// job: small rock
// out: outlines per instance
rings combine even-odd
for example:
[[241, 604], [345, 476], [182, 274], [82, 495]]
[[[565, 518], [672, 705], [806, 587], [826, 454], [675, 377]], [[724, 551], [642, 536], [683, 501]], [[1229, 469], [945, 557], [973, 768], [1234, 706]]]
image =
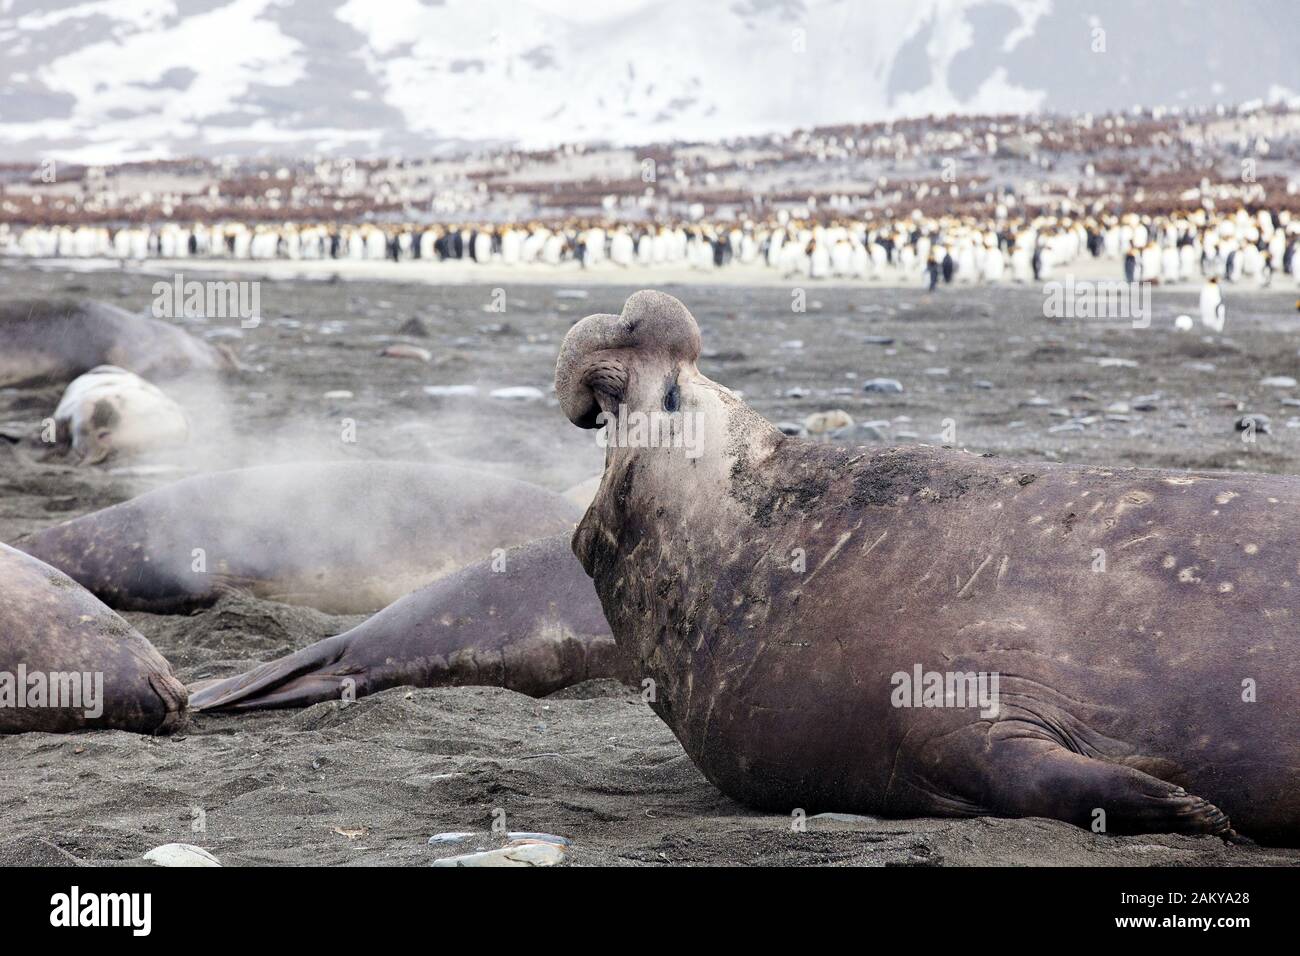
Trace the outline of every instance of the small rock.
[[153, 848], [144, 854], [142, 858], [158, 866], [169, 867], [221, 867], [220, 862], [210, 853], [201, 847], [182, 843], [170, 843]]
[[885, 378], [876, 378], [864, 382], [862, 387], [865, 392], [901, 393], [904, 387], [897, 380]]
[[833, 435], [854, 428], [854, 420], [847, 412], [841, 409], [834, 409], [823, 412], [813, 413], [806, 418], [803, 424], [804, 429], [811, 435]]
[[460, 855], [432, 861], [432, 867], [505, 867], [550, 866], [561, 863], [566, 858], [565, 846], [547, 842], [526, 841], [512, 844], [502, 848]]
[[868, 345], [889, 346], [894, 344], [894, 338], [886, 336], [869, 335], [863, 337], [863, 343]]
[[811, 393], [809, 389], [797, 386], [789, 389], [785, 392], [785, 397], [790, 398], [801, 398], [809, 396]]
[[795, 340], [789, 340], [783, 341], [779, 346], [784, 349], [795, 350], [801, 349], [805, 346], [802, 340], [793, 339]]
[[387, 346], [378, 353], [381, 357], [412, 359], [427, 362], [432, 360], [432, 353], [427, 349], [408, 344], [396, 344]]
[[429, 338], [429, 330], [423, 321], [418, 317], [412, 316], [397, 329], [398, 334], [411, 337], [424, 338]]
[[354, 397], [352, 392], [348, 390], [333, 390], [324, 393], [323, 397], [326, 399], [336, 400], [345, 399], [350, 399]]
[[473, 385], [446, 385], [444, 386], [425, 386], [423, 390], [425, 394], [434, 397], [465, 397], [478, 395], [478, 387]]
[[986, 380], [977, 380], [971, 384], [974, 388], [984, 390], [992, 390], [994, 387], [993, 383]]
[[534, 401], [543, 399], [545, 395], [540, 389], [530, 386], [515, 386], [495, 389], [489, 393], [492, 398], [516, 401]]
[[784, 434], [794, 436], [803, 436], [805, 432], [802, 424], [795, 422], [787, 422], [776, 422], [776, 427]]
[[1260, 385], [1265, 387], [1288, 388], [1293, 388], [1297, 386], [1297, 381], [1294, 377], [1280, 375], [1267, 377], [1261, 380]]

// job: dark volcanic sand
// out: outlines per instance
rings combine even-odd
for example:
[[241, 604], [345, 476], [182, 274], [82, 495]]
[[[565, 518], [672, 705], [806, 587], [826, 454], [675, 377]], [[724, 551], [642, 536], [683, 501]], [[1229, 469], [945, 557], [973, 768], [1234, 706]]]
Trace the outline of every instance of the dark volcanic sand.
[[[232, 717], [200, 716], [173, 738], [146, 738], [118, 732], [0, 737], [0, 863], [123, 863], [166, 841], [197, 842], [228, 864], [420, 864], [466, 845], [427, 846], [427, 837], [445, 830], [487, 831], [499, 807], [511, 829], [553, 832], [573, 839], [571, 863], [986, 864], [1252, 864], [1300, 862], [1300, 852], [1228, 845], [1217, 839], [1165, 836], [1105, 837], [1047, 820], [811, 820], [806, 833], [791, 832], [790, 818], [753, 813], [715, 792], [637, 695], [611, 682], [595, 682], [540, 701], [495, 688], [394, 689], [356, 703]], [[775, 421], [800, 420], [811, 412], [842, 407], [859, 422], [889, 419], [888, 441], [931, 440], [951, 417], [959, 446], [1005, 456], [1102, 464], [1300, 472], [1300, 428], [1288, 429], [1285, 399], [1300, 392], [1260, 385], [1266, 375], [1300, 376], [1294, 294], [1227, 291], [1230, 324], [1222, 337], [1172, 332], [1173, 316], [1196, 311], [1195, 293], [1155, 293], [1153, 327], [1136, 331], [1123, 322], [1048, 320], [1036, 289], [949, 289], [932, 298], [911, 290], [808, 286], [809, 312], [792, 314], [789, 289], [666, 288], [686, 301], [701, 323], [707, 353], [701, 367]], [[492, 289], [383, 283], [263, 282], [263, 325], [230, 340], [251, 371], [219, 389], [163, 386], [186, 404], [199, 427], [191, 450], [148, 461], [157, 469], [79, 468], [0, 440], [0, 541], [102, 507], [197, 470], [310, 458], [396, 458], [472, 464], [561, 489], [597, 472], [602, 458], [590, 435], [568, 426], [549, 393], [556, 349], [570, 322], [592, 311], [617, 311], [632, 288], [591, 287], [583, 300], [556, 286], [508, 287], [505, 314], [488, 311]], [[127, 615], [188, 680], [232, 674], [354, 625], [359, 620], [235, 596], [191, 616]], [[86, 295], [144, 311], [152, 300], [148, 276], [0, 268], [0, 297]], [[61, 389], [0, 391], [0, 433], [30, 432], [55, 406]], [[1154, 394], [1153, 409], [1073, 431], [1048, 432], [1071, 416], [1104, 415], [1108, 405]], [[1242, 410], [1269, 415], [1273, 431], [1246, 445], [1232, 427]], [[383, 343], [419, 343], [436, 353], [432, 364], [378, 357]], [[489, 398], [491, 387], [534, 385], [549, 397], [532, 402]], [[422, 386], [479, 384], [477, 398], [431, 398]], [[899, 379], [902, 395], [864, 395], [861, 382], [876, 376]], [[399, 337], [396, 329], [412, 315], [423, 319], [429, 338]], [[344, 418], [356, 421], [356, 443], [340, 441]], [[192, 323], [198, 335], [235, 322]], [[1137, 367], [1098, 364], [1100, 357], [1134, 360]], [[893, 346], [866, 343], [867, 336], [893, 337]], [[206, 829], [191, 829], [200, 808]]]

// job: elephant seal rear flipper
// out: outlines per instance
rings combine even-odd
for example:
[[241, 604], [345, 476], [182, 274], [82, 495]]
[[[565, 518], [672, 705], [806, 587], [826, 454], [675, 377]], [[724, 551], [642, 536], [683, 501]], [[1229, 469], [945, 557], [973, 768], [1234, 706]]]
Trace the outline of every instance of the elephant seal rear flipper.
[[567, 532], [534, 541], [495, 558], [478, 562], [408, 595], [351, 630], [234, 677], [191, 686], [191, 707], [205, 712], [304, 706], [321, 701], [363, 696], [394, 686], [435, 687], [465, 685], [500, 686], [537, 697], [584, 680], [599, 678], [630, 679], [631, 672], [613, 640], [594, 588], [571, 550]]

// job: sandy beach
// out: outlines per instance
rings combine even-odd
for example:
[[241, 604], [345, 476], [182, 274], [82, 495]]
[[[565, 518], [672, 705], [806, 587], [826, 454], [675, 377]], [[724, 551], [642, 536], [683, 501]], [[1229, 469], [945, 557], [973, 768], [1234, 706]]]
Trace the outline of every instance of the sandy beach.
[[[262, 280], [262, 324], [243, 330], [236, 321], [181, 320], [194, 334], [233, 347], [247, 369], [218, 388], [175, 392], [196, 425], [190, 447], [136, 462], [79, 468], [23, 441], [58, 402], [59, 387], [1, 391], [0, 542], [100, 508], [192, 473], [279, 461], [382, 458], [460, 464], [563, 489], [598, 472], [602, 458], [593, 436], [568, 425], [551, 391], [556, 350], [570, 323], [591, 312], [615, 312], [634, 288], [652, 284], [684, 299], [701, 323], [705, 352], [700, 367], [774, 421], [796, 424], [814, 412], [843, 408], [856, 422], [838, 441], [876, 445], [937, 441], [951, 420], [959, 448], [1034, 460], [1300, 474], [1300, 388], [1263, 382], [1269, 376], [1300, 378], [1294, 290], [1228, 290], [1229, 324], [1221, 335], [1173, 330], [1175, 315], [1197, 312], [1195, 289], [1156, 289], [1152, 323], [1045, 318], [1040, 288], [951, 286], [935, 294], [877, 283], [808, 285], [806, 313], [790, 312], [790, 281], [737, 269], [682, 275], [540, 268], [523, 271], [365, 262], [337, 282], [338, 263], [248, 264]], [[149, 848], [175, 840], [202, 845], [227, 864], [414, 865], [499, 840], [487, 831], [502, 813], [509, 829], [554, 833], [572, 840], [572, 865], [810, 864], [895, 865], [1297, 865], [1300, 852], [1179, 836], [1104, 836], [1050, 820], [814, 818], [798, 833], [788, 817], [755, 813], [721, 795], [698, 772], [667, 728], [630, 688], [598, 680], [537, 700], [496, 688], [392, 689], [356, 702], [237, 716], [196, 715], [178, 735], [153, 738], [115, 732], [0, 737], [0, 864], [133, 864]], [[341, 631], [362, 620], [236, 595], [194, 615], [125, 614], [187, 681], [231, 675]], [[147, 312], [157, 276], [201, 271], [243, 275], [243, 263], [186, 261], [102, 269], [86, 263], [3, 263], [0, 286], [3, 297], [88, 297]], [[1245, 412], [1269, 416], [1270, 430], [1245, 443], [1233, 423]], [[430, 349], [431, 362], [381, 357], [382, 346], [401, 342]], [[861, 383], [877, 376], [899, 380], [902, 393], [864, 393]], [[537, 388], [534, 399], [494, 399], [493, 389]], [[431, 835], [471, 831], [469, 842], [429, 844]], [[340, 419], [356, 421], [356, 442], [340, 441]], [[494, 310], [496, 288], [505, 289], [505, 311]]]

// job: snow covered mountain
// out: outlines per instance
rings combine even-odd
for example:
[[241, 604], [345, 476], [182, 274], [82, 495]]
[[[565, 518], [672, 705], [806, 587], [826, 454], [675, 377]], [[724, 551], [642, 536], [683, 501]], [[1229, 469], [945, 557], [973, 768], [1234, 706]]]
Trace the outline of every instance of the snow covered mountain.
[[740, 0], [84, 0], [0, 0], [0, 160], [120, 161], [197, 154], [425, 153], [471, 143], [507, 141], [533, 147], [583, 139], [638, 143], [677, 139], [701, 139], [930, 113], [1106, 110], [1139, 105], [1204, 105], [1296, 96], [1300, 89], [1300, 23], [1291, 0], [1255, 0], [1232, 4], [1200, 0]]

